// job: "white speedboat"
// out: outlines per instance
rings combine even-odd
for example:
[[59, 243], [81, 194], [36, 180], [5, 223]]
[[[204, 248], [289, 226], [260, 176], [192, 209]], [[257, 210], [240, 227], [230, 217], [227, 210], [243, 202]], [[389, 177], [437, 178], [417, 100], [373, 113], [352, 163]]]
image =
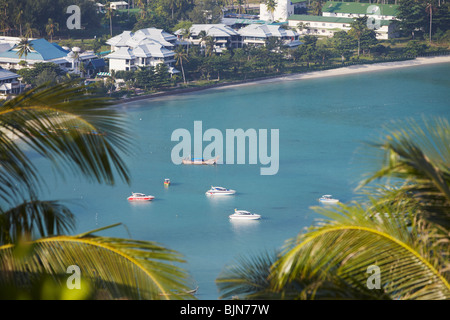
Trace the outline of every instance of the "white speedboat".
[[209, 195], [232, 195], [236, 193], [236, 191], [234, 190], [221, 187], [217, 187], [211, 186], [211, 189], [205, 192], [207, 193], [204, 194]]
[[337, 199], [332, 198], [332, 195], [323, 195], [319, 200], [320, 202], [325, 203], [337, 203], [340, 201]]
[[243, 210], [239, 210], [235, 209], [235, 212], [231, 215], [229, 215], [229, 218], [235, 220], [257, 220], [261, 218], [261, 216], [260, 215]]
[[217, 164], [218, 157], [212, 159], [196, 158], [192, 158], [188, 157], [181, 160], [183, 164], [200, 165], [213, 165]]
[[150, 195], [146, 195], [142, 193], [132, 193], [132, 195], [126, 199], [128, 199], [128, 201], [150, 201], [154, 199], [155, 197]]

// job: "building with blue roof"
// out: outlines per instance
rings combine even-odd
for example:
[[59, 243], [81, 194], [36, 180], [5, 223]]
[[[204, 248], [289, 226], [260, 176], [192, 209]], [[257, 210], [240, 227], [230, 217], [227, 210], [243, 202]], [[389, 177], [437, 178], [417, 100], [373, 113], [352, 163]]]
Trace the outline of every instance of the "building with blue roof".
[[80, 67], [81, 63], [85, 64], [90, 61], [99, 58], [92, 52], [87, 52], [81, 53], [80, 49], [76, 47], [71, 50], [68, 48], [59, 46], [58, 44], [49, 42], [45, 39], [35, 39], [30, 41], [31, 51], [26, 55], [19, 56], [18, 43], [8, 50], [0, 52], [0, 67], [7, 69], [20, 69], [24, 66], [18, 63], [25, 61], [27, 68], [37, 63], [54, 63], [60, 66], [62, 69], [72, 73], [80, 73]]

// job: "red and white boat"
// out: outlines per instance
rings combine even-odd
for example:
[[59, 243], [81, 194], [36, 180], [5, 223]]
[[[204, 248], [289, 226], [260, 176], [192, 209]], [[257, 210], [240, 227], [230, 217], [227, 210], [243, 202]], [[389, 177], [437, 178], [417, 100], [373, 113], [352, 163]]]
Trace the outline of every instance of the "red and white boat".
[[132, 195], [126, 199], [128, 199], [128, 201], [150, 201], [154, 199], [155, 197], [150, 195], [146, 195], [142, 193], [132, 193]]

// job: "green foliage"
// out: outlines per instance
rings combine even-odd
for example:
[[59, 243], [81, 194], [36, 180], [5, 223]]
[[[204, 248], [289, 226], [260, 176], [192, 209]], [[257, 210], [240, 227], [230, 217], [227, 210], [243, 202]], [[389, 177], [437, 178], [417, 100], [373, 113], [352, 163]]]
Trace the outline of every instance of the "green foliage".
[[[176, 264], [183, 263], [185, 259], [177, 252], [166, 248], [155, 242], [96, 236], [95, 233], [115, 225], [73, 236], [62, 235], [74, 229], [74, 214], [60, 201], [43, 201], [38, 198], [44, 180], [29, 155], [31, 150], [48, 161], [62, 177], [68, 170], [83, 177], [89, 181], [114, 185], [117, 175], [126, 183], [130, 183], [129, 173], [120, 155], [129, 153], [131, 148], [124, 118], [111, 107], [112, 101], [99, 96], [94, 88], [80, 86], [74, 81], [52, 86], [47, 85], [31, 90], [3, 103], [0, 109], [0, 190], [0, 298], [13, 299], [150, 299], [194, 298], [190, 295], [169, 295], [174, 290], [181, 292], [186, 290], [187, 273]], [[81, 290], [67, 291], [67, 268], [74, 265], [82, 269]]]
[[[381, 141], [370, 145], [377, 154], [381, 151], [381, 168], [362, 182], [363, 196], [360, 201], [329, 207], [318, 207], [312, 208], [324, 217], [304, 232], [286, 242], [281, 252], [275, 255], [262, 254], [254, 258], [241, 259], [235, 264], [224, 269], [216, 281], [223, 298], [260, 299], [373, 299], [449, 300], [450, 296], [449, 272], [448, 267], [449, 258], [450, 198], [450, 127], [446, 119], [425, 119], [423, 125], [410, 121], [394, 124], [386, 130], [386, 134]], [[369, 287], [369, 269], [374, 266], [379, 268], [378, 287]], [[382, 179], [381, 186], [369, 187], [369, 183]]]
[[[24, 36], [28, 33], [27, 37], [43, 37], [47, 35], [51, 38], [59, 34], [63, 34], [72, 33], [72, 30], [68, 30], [66, 26], [66, 21], [69, 16], [66, 12], [68, 6], [77, 4], [80, 8], [82, 29], [97, 30], [100, 26], [98, 17], [95, 11], [94, 2], [87, 0], [14, 0], [14, 5], [7, 5], [0, 3], [0, 11], [3, 15], [0, 20], [11, 28], [12, 35], [20, 36]], [[49, 23], [50, 18], [52, 27], [48, 27]], [[33, 30], [33, 36], [29, 32]]]
[[51, 63], [36, 63], [32, 67], [28, 68], [24, 68], [17, 71], [18, 74], [22, 76], [24, 83], [30, 84], [34, 87], [38, 86], [47, 82], [57, 82], [64, 79], [66, 74], [57, 64]]

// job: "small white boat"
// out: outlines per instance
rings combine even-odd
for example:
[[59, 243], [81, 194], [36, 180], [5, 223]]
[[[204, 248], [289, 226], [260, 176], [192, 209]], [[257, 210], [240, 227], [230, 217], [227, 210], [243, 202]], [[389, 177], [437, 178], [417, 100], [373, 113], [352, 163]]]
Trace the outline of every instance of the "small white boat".
[[323, 195], [319, 200], [320, 202], [325, 203], [337, 203], [340, 201], [337, 199], [332, 198], [332, 195]]
[[261, 216], [260, 215], [243, 210], [238, 210], [236, 208], [234, 214], [230, 215], [229, 216], [230, 219], [237, 220], [257, 220], [261, 218]]
[[132, 195], [126, 199], [128, 199], [128, 201], [150, 201], [154, 199], [155, 197], [150, 195], [146, 195], [142, 193], [132, 193]]
[[211, 189], [205, 192], [207, 193], [204, 194], [209, 195], [232, 195], [236, 193], [236, 191], [234, 190], [221, 187], [217, 187], [211, 186]]
[[202, 165], [213, 165], [217, 164], [218, 157], [217, 157], [213, 159], [194, 158], [187, 157], [188, 158], [184, 158], [182, 161], [183, 164]]

